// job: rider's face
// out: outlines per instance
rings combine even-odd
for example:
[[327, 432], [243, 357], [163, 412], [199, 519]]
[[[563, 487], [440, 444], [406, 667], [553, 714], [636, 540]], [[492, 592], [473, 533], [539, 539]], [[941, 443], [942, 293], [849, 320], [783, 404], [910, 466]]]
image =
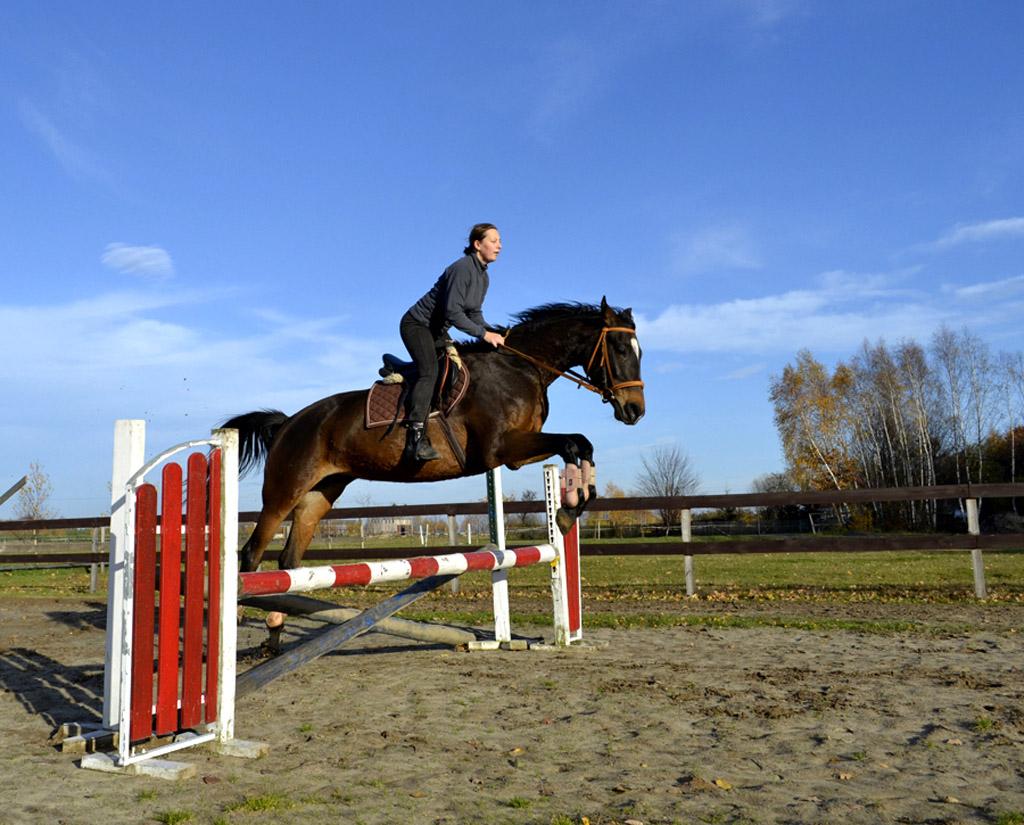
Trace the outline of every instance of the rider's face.
[[496, 229], [488, 229], [483, 238], [483, 239], [474, 242], [476, 253], [480, 259], [485, 265], [494, 262], [500, 254], [501, 248], [501, 239], [500, 235]]

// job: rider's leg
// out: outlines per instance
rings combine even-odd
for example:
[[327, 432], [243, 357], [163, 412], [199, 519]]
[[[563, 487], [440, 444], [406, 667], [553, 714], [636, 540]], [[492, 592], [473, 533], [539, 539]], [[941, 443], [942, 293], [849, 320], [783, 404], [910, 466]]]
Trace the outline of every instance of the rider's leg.
[[433, 335], [427, 327], [415, 321], [406, 315], [401, 322], [400, 331], [402, 339], [417, 367], [418, 375], [416, 382], [410, 391], [409, 427], [404, 455], [410, 458], [414, 457], [419, 460], [429, 460], [440, 457], [430, 444], [425, 432], [425, 423], [430, 411], [430, 405], [437, 377], [437, 357]]

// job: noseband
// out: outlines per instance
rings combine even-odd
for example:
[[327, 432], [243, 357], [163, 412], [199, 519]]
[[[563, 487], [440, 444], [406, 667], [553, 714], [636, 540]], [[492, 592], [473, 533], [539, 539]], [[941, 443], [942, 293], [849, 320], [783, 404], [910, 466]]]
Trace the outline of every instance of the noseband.
[[[564, 377], [589, 390], [602, 396], [602, 400], [607, 403], [612, 400], [615, 391], [627, 387], [644, 387], [643, 380], [631, 380], [614, 383], [608, 383], [604, 386], [599, 386], [570, 369], [561, 370], [505, 344], [501, 347], [545, 370], [555, 373], [557, 377]], [[611, 360], [608, 353], [607, 336], [609, 332], [621, 332], [636, 336], [636, 331], [630, 327], [607, 326], [602, 328], [597, 341], [585, 368], [585, 372], [589, 373], [599, 351], [601, 355], [598, 365], [609, 382], [614, 381], [611, 369]]]

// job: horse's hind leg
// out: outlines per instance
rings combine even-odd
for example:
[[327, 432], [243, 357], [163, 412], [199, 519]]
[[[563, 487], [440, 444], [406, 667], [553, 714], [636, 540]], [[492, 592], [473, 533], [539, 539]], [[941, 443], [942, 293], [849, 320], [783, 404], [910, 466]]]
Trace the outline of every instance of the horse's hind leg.
[[292, 569], [298, 567], [311, 541], [317, 525], [330, 509], [352, 479], [342, 475], [332, 475], [322, 480], [299, 500], [293, 511], [289, 536], [279, 561], [279, 568], [284, 569]]
[[[293, 569], [299, 566], [317, 525], [352, 479], [341, 475], [333, 475], [324, 479], [302, 497], [295, 506], [292, 515], [292, 524], [288, 539], [280, 557], [279, 564], [280, 569]], [[266, 617], [266, 625], [270, 634], [266, 643], [268, 650], [275, 653], [280, 652], [280, 642], [286, 614], [276, 611], [270, 611]]]
[[243, 546], [240, 552], [240, 572], [251, 572], [257, 570], [266, 549], [278, 528], [284, 520], [293, 505], [289, 504], [288, 508], [271, 508], [265, 505], [258, 518], [255, 528]]

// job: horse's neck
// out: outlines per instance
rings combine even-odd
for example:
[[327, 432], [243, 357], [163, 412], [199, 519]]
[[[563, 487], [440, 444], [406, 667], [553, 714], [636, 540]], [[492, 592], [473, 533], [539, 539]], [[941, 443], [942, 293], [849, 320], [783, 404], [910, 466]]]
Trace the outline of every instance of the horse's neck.
[[[519, 335], [512, 335], [509, 341], [510, 345], [557, 370], [563, 370], [585, 365], [593, 349], [597, 326], [578, 321], [554, 321], [537, 325]], [[552, 374], [547, 382], [553, 381], [558, 375]]]

